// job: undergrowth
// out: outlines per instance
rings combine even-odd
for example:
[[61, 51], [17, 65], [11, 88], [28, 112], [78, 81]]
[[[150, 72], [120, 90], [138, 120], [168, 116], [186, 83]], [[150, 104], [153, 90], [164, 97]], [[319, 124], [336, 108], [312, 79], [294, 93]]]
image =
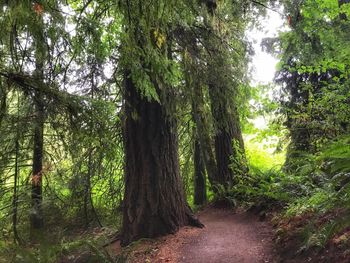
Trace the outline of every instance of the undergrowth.
[[[34, 243], [18, 244], [4, 240], [0, 241], [0, 263], [10, 262], [21, 263], [32, 263], [71, 262], [105, 262], [107, 263], [116, 261], [102, 246], [108, 240], [112, 230], [110, 229], [102, 229], [97, 232], [93, 231], [90, 233], [75, 234], [73, 238], [68, 238], [62, 237], [59, 242], [54, 241], [44, 236], [42, 237]], [[46, 236], [50, 236], [48, 232]]]
[[250, 169], [249, 175], [240, 178], [230, 191], [230, 195], [234, 196], [235, 200], [249, 206], [259, 206], [266, 210], [273, 210], [279, 207], [279, 212], [277, 216], [279, 240], [285, 242], [288, 237], [297, 236], [300, 241], [298, 252], [313, 248], [322, 249], [341, 236], [342, 244], [346, 243], [350, 248], [350, 242], [346, 242], [350, 237], [347, 233], [350, 228], [350, 137], [346, 136], [328, 144], [315, 154], [297, 154], [298, 158], [294, 158], [292, 163], [288, 163], [288, 166], [282, 166], [278, 154], [276, 160], [272, 153], [248, 143], [247, 155]]

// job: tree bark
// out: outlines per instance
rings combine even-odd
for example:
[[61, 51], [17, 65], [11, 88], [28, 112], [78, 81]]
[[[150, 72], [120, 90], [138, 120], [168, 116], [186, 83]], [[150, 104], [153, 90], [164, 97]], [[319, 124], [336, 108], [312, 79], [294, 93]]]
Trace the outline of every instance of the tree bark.
[[[216, 177], [216, 162], [213, 147], [214, 144], [211, 137], [210, 132], [212, 129], [210, 122], [208, 118], [209, 113], [205, 111], [206, 107], [203, 89], [206, 83], [202, 80], [201, 71], [202, 65], [196, 62], [199, 55], [198, 48], [196, 44], [196, 38], [191, 34], [186, 35], [190, 40], [191, 45], [186, 47], [191, 57], [185, 56], [183, 58], [186, 86], [190, 92], [190, 96], [192, 101], [192, 118], [195, 124], [194, 134], [195, 146], [194, 159], [198, 161], [198, 166], [195, 165], [195, 196], [197, 195], [196, 190], [201, 188], [196, 188], [196, 176], [201, 174], [201, 172], [196, 172], [202, 169], [200, 164], [203, 163], [210, 183], [213, 184]], [[206, 182], [205, 176], [203, 181]], [[196, 158], [201, 158], [201, 162], [200, 160]]]
[[[16, 137], [15, 148], [15, 169], [13, 186], [13, 190], [12, 211], [12, 225], [14, 237], [14, 242], [17, 243], [21, 244], [21, 241], [17, 231], [18, 211], [18, 195], [17, 191], [19, 174], [19, 147], [19, 142], [18, 127], [16, 127], [17, 131]], [[18, 117], [17, 120], [18, 122]]]
[[[215, 144], [215, 152], [217, 168], [216, 177], [213, 184], [219, 184], [228, 187], [234, 183], [234, 176], [238, 176], [249, 171], [244, 156], [244, 144], [240, 124], [239, 115], [236, 104], [235, 94], [237, 94], [238, 85], [232, 81], [233, 74], [232, 70], [232, 66], [228, 60], [230, 53], [222, 40], [217, 37], [221, 35], [220, 31], [214, 23], [215, 10], [208, 10], [209, 14], [209, 21], [206, 22], [208, 29], [208, 33], [206, 41], [210, 54], [208, 64], [208, 83], [212, 114], [214, 121], [214, 126], [215, 134], [214, 138]], [[231, 167], [233, 159], [239, 166], [240, 174], [236, 170], [235, 173]]]
[[196, 205], [201, 205], [205, 204], [207, 200], [206, 189], [206, 181], [205, 166], [200, 144], [198, 140], [196, 139], [195, 141], [194, 152], [194, 203]]
[[[36, 239], [39, 230], [43, 228], [44, 222], [42, 208], [42, 179], [44, 144], [44, 121], [45, 117], [44, 108], [44, 98], [41, 91], [35, 91], [33, 99], [34, 107], [34, 111], [33, 144], [32, 171], [31, 194], [32, 208], [30, 217], [31, 235], [32, 239]], [[46, 49], [43, 28], [43, 21], [41, 17], [38, 25], [39, 29], [33, 33], [33, 36], [35, 48], [35, 65], [34, 78], [40, 83], [44, 83], [44, 63], [46, 55]]]
[[154, 100], [150, 101], [140, 95], [130, 76], [130, 72], [126, 72], [125, 77], [125, 126], [124, 130], [125, 150], [125, 188], [123, 218], [121, 241], [122, 247], [140, 238], [151, 238], [176, 232], [182, 226], [189, 224], [202, 227], [203, 226], [194, 216], [186, 201], [179, 171], [178, 148], [176, 125], [175, 120], [166, 113], [164, 106]]
[[32, 188], [31, 193], [32, 205], [32, 209], [30, 219], [32, 232], [34, 235], [33, 231], [43, 228], [44, 223], [43, 219], [42, 206], [42, 187], [43, 149], [44, 114], [42, 102], [42, 96], [39, 94], [35, 94], [35, 105], [36, 113], [35, 111], [34, 136], [33, 144], [34, 146], [33, 150], [32, 179]]
[[[228, 106], [225, 102], [228, 98], [223, 98], [221, 92], [227, 87], [220, 87], [211, 83], [209, 85], [209, 91], [211, 103], [212, 113], [214, 120], [216, 130], [214, 138], [215, 144], [215, 152], [217, 167], [217, 172], [215, 180], [216, 183], [226, 186], [233, 183], [234, 178], [234, 174], [230, 166], [232, 162], [230, 158], [241, 158], [238, 155], [237, 149], [234, 149], [233, 143], [237, 140], [241, 151], [244, 152], [244, 146], [242, 134], [239, 123], [238, 111], [230, 112]], [[242, 167], [242, 170], [246, 170], [246, 167]]]
[[[192, 115], [196, 126], [195, 133], [195, 137], [199, 144], [200, 149], [210, 183], [213, 185], [217, 176], [217, 166], [213, 149], [213, 142], [210, 133], [211, 127], [210, 127], [206, 116], [204, 110], [205, 106], [203, 90], [201, 82], [197, 79], [199, 76], [192, 77], [190, 75], [189, 78], [192, 78], [192, 81], [188, 81], [188, 85], [190, 86], [192, 85], [193, 92], [192, 97]], [[192, 71], [187, 74], [194, 74]]]

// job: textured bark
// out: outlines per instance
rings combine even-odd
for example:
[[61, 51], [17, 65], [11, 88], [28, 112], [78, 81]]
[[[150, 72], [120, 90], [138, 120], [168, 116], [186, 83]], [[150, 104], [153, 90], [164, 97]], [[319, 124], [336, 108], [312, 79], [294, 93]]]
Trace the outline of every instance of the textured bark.
[[[31, 191], [32, 208], [30, 217], [31, 233], [32, 239], [36, 239], [36, 235], [39, 234], [38, 230], [43, 229], [44, 223], [42, 208], [42, 179], [44, 144], [44, 121], [45, 117], [44, 108], [44, 99], [43, 94], [39, 91], [35, 91], [33, 100], [35, 113], [34, 111], [33, 131], [34, 135], [33, 140], [32, 174]], [[40, 17], [40, 27], [42, 27], [33, 33], [35, 48], [35, 68], [34, 77], [39, 83], [43, 83], [44, 77], [44, 63], [46, 56], [46, 50], [44, 34], [42, 29], [43, 25], [43, 21]]]
[[179, 168], [176, 122], [167, 115], [163, 106], [154, 100], [150, 101], [140, 95], [130, 77], [127, 73], [125, 79], [125, 126], [124, 130], [125, 144], [125, 187], [123, 221], [121, 240], [123, 247], [131, 242], [141, 238], [151, 238], [176, 232], [181, 226], [188, 225], [203, 226], [193, 215], [186, 201], [181, 180]]
[[[213, 147], [214, 144], [210, 132], [212, 129], [210, 122], [210, 117], [208, 118], [209, 113], [205, 110], [206, 107], [203, 89], [205, 87], [205, 83], [202, 77], [201, 72], [202, 65], [198, 62], [197, 58], [199, 55], [199, 49], [196, 44], [196, 40], [195, 35], [183, 33], [189, 39], [188, 42], [184, 41], [184, 43], [191, 57], [189, 58], [185, 56], [183, 59], [183, 63], [185, 68], [185, 79], [188, 90], [191, 91], [192, 105], [192, 117], [195, 124], [194, 134], [195, 144], [195, 151], [199, 146], [200, 155], [201, 157], [205, 166], [206, 173], [211, 184], [213, 184], [216, 176], [216, 162]], [[196, 172], [196, 169], [203, 169], [195, 166], [195, 174], [201, 174]], [[195, 152], [195, 160], [196, 158], [196, 150]], [[206, 180], [204, 177], [204, 183]], [[195, 190], [196, 192], [196, 185]]]
[[196, 125], [195, 134], [196, 140], [198, 140], [199, 145], [202, 156], [208, 176], [210, 183], [213, 184], [215, 180], [217, 172], [216, 162], [214, 153], [212, 145], [213, 145], [211, 136], [210, 135], [210, 129], [207, 117], [204, 111], [205, 105], [203, 92], [201, 82], [195, 79], [192, 84], [194, 91], [193, 90], [192, 113], [193, 119]]
[[206, 181], [205, 166], [199, 141], [197, 140], [196, 139], [194, 150], [194, 169], [195, 167], [194, 175], [194, 204], [197, 205], [201, 205], [205, 204], [207, 200], [206, 189]]
[[[230, 167], [231, 162], [231, 158], [239, 158], [236, 151], [232, 145], [235, 140], [239, 142], [239, 146], [242, 152], [244, 152], [244, 146], [242, 134], [240, 127], [237, 108], [234, 112], [230, 112], [229, 107], [225, 102], [228, 98], [223, 98], [221, 93], [224, 88], [211, 83], [209, 86], [209, 91], [211, 103], [212, 114], [216, 124], [216, 132], [214, 137], [215, 145], [215, 152], [217, 167], [217, 171], [215, 179], [215, 183], [221, 184], [226, 186], [229, 184], [233, 183], [234, 175]], [[247, 167], [242, 167], [242, 170], [247, 170]]]
[[43, 141], [44, 119], [44, 114], [42, 102], [42, 98], [40, 94], [36, 94], [35, 99], [35, 105], [36, 111], [35, 115], [34, 138], [33, 142], [34, 146], [33, 150], [32, 171], [32, 185], [31, 189], [32, 209], [30, 218], [31, 228], [33, 230], [41, 229], [44, 225], [43, 221], [42, 206], [42, 179], [43, 157]]
[[[210, 53], [208, 64], [208, 83], [212, 114], [214, 121], [214, 126], [215, 134], [214, 138], [215, 144], [215, 153], [217, 169], [214, 184], [220, 184], [228, 187], [234, 183], [234, 176], [238, 176], [241, 174], [234, 174], [230, 167], [232, 162], [231, 158], [235, 159], [242, 166], [238, 168], [245, 174], [248, 170], [244, 155], [244, 144], [240, 124], [239, 115], [236, 104], [235, 94], [237, 93], [238, 85], [232, 81], [232, 66], [227, 58], [230, 54], [228, 47], [217, 37], [222, 34], [215, 24], [215, 9], [208, 9], [209, 18], [206, 22], [208, 31], [207, 40], [207, 47]], [[233, 146], [234, 142], [238, 142], [238, 150]]]
[[[240, 124], [238, 111], [235, 103], [236, 103], [231, 90], [235, 88], [230, 86], [232, 84], [223, 73], [226, 69], [230, 67], [225, 60], [225, 53], [221, 53], [219, 49], [213, 56], [211, 61], [208, 64], [208, 70], [209, 74], [208, 78], [209, 94], [212, 114], [214, 121], [214, 126], [215, 134], [214, 138], [215, 146], [215, 153], [217, 168], [216, 176], [213, 182], [227, 186], [233, 183], [234, 175], [230, 166], [232, 162], [230, 158], [240, 158], [243, 156], [239, 156], [239, 152], [244, 153], [244, 144]], [[243, 171], [247, 171], [247, 166], [244, 163], [240, 169]], [[236, 140], [240, 149], [235, 149], [233, 144]], [[209, 41], [212, 45], [214, 42]]]

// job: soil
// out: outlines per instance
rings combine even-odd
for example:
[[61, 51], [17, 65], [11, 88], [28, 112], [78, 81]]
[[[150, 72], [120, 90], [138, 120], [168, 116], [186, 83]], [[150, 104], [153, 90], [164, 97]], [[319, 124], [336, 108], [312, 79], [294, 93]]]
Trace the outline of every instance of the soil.
[[[153, 241], [142, 242], [135, 247], [132, 248], [133, 254], [128, 256], [128, 262], [138, 263], [144, 262], [161, 263], [165, 262], [178, 263], [256, 263], [264, 262], [267, 263], [279, 262], [275, 255], [273, 247], [273, 229], [268, 223], [259, 221], [258, 217], [252, 213], [240, 211], [236, 212], [227, 209], [207, 208], [199, 213], [198, 217], [205, 226], [203, 229], [188, 227], [181, 228], [176, 234], [167, 236]], [[119, 250], [117, 243], [112, 246], [115, 252]]]
[[183, 263], [203, 263], [207, 262], [228, 263], [232, 263], [237, 262], [242, 263], [277, 262], [273, 248], [273, 232], [271, 227], [265, 222], [260, 222], [256, 216], [250, 213], [244, 212], [234, 212], [230, 210], [216, 209], [211, 208], [202, 212], [199, 216], [201, 221], [205, 224], [206, 228], [196, 236], [191, 238], [181, 247], [177, 261]]

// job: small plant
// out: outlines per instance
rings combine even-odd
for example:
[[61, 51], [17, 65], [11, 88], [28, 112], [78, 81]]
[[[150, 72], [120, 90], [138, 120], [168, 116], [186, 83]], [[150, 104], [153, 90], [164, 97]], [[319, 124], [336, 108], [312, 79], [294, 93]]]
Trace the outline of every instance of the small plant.
[[232, 187], [225, 187], [225, 186], [221, 184], [217, 184], [213, 186], [214, 196], [213, 203], [218, 206], [223, 206], [236, 207], [237, 205], [237, 201], [235, 197], [235, 192], [234, 192]]

